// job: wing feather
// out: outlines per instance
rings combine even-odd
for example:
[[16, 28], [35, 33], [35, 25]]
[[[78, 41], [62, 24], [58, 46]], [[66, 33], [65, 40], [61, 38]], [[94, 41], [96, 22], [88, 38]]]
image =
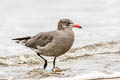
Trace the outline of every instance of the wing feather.
[[[52, 42], [55, 34], [55, 31], [50, 31], [52, 32], [42, 32], [32, 37], [32, 38], [27, 41], [26, 40], [25, 46], [35, 48], [37, 48], [37, 46], [43, 47], [47, 45], [47, 44]], [[54, 35], [53, 36], [53, 34], [54, 34]]]

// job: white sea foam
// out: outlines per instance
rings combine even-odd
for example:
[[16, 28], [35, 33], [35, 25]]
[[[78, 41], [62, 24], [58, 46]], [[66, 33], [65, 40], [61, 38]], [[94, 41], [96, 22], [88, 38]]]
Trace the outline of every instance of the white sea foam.
[[85, 46], [72, 49], [67, 53], [62, 56], [60, 56], [60, 60], [63, 60], [69, 58], [73, 58], [87, 56], [95, 55], [100, 54], [107, 54], [114, 53], [115, 55], [115, 53], [120, 51], [120, 42], [119, 41], [113, 42], [115, 41], [109, 41], [111, 42], [106, 42], [102, 43], [104, 42], [100, 43], [102, 42], [90, 45], [87, 45]]
[[64, 78], [57, 78], [53, 77], [44, 79], [39, 79], [42, 80], [52, 80], [50, 79], [55, 80], [86, 80], [99, 79], [106, 79], [119, 78], [120, 76], [120, 72], [115, 72], [111, 74], [107, 74], [102, 72], [93, 71], [95, 72], [93, 72], [81, 75], [78, 75], [74, 77]]

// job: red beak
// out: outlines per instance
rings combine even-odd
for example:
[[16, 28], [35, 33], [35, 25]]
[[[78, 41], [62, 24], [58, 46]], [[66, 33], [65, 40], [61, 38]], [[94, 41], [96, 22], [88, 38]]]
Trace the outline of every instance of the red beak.
[[79, 25], [75, 24], [73, 27], [79, 28], [83, 28]]

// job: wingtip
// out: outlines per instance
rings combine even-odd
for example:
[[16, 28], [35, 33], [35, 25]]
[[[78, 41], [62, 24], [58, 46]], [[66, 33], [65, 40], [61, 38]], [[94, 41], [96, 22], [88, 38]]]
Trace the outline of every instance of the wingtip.
[[15, 40], [17, 39], [13, 39], [11, 40]]

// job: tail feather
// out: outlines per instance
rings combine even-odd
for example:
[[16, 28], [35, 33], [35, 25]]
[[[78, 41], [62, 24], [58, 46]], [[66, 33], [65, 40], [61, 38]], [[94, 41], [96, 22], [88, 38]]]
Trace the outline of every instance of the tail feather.
[[19, 38], [11, 39], [14, 40], [19, 40], [19, 41], [23, 40], [27, 40], [31, 38], [30, 36], [26, 36], [28, 37]]

